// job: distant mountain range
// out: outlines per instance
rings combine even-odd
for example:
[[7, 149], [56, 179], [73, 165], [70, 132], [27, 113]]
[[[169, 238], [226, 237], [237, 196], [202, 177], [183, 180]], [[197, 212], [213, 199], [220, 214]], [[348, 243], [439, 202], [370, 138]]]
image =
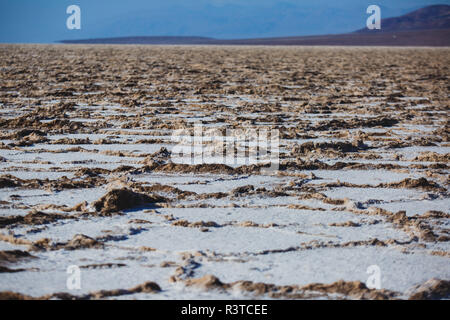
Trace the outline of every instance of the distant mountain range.
[[163, 36], [106, 38], [75, 40], [64, 40], [59, 42], [69, 44], [142, 44], [165, 45], [276, 45], [332, 45], [379, 46], [450, 46], [450, 5], [434, 5], [425, 7], [402, 16], [392, 18], [382, 19], [381, 24], [381, 30], [370, 30], [366, 28], [358, 30], [352, 33], [332, 35], [264, 38], [246, 39], [217, 39], [205, 37], [191, 37], [183, 36], [177, 37]]
[[103, 38], [92, 39], [76, 40], [66, 40], [60, 41], [61, 43], [72, 44], [143, 44], [166, 45], [184, 45], [207, 44], [222, 44], [224, 42], [229, 41], [205, 37], [191, 36], [134, 36], [130, 37], [125, 37]]
[[[399, 17], [397, 17], [382, 19], [381, 28], [378, 32], [393, 32], [419, 30], [427, 30], [450, 29], [450, 5], [433, 5], [412, 12]], [[373, 31], [366, 28], [357, 31], [368, 33]]]

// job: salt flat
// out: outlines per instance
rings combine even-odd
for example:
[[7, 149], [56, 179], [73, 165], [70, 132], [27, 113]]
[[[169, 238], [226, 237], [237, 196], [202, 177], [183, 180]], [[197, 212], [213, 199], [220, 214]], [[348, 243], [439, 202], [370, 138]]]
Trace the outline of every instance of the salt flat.
[[[450, 274], [449, 247], [450, 236], [448, 94], [450, 49], [404, 48], [210, 47], [0, 45], [0, 297], [55, 299], [228, 299], [250, 298], [277, 299], [367, 299], [448, 298]], [[203, 150], [195, 133], [195, 125], [219, 130], [276, 130], [279, 134], [279, 169], [268, 172], [266, 160], [258, 148], [257, 164], [224, 164], [217, 155], [194, 163], [174, 158], [174, 149], [191, 141], [196, 155]], [[80, 289], [67, 288], [68, 266], [78, 266], [81, 276]], [[376, 266], [379, 270], [380, 287], [367, 288], [368, 267]], [[255, 144], [246, 144], [245, 138], [226, 136], [237, 141], [234, 147], [245, 156], [255, 149]], [[183, 143], [173, 139], [174, 131], [184, 129]], [[217, 141], [206, 143], [217, 148]]]

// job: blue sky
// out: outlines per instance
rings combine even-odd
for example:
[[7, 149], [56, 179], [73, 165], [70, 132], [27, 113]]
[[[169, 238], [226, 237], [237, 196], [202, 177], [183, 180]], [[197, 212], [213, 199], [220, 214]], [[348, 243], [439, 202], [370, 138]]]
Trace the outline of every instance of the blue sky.
[[[450, 0], [310, 0], [138, 0], [0, 0], [0, 42], [17, 43], [51, 43], [59, 40], [72, 39], [127, 36], [154, 36], [158, 35], [169, 36], [201, 36], [221, 38], [243, 38], [327, 34], [349, 32], [364, 27], [367, 18], [366, 9], [371, 4], [378, 4], [382, 10], [382, 18], [400, 15], [431, 4], [450, 4]], [[66, 8], [73, 3], [81, 7], [81, 30], [67, 30], [66, 25], [67, 16]]]

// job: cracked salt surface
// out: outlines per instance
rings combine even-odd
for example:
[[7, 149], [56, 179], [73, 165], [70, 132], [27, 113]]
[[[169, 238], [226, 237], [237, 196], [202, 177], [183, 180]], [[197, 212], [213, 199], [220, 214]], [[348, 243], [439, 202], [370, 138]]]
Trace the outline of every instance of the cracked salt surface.
[[[212, 274], [225, 283], [246, 280], [268, 284], [301, 286], [315, 283], [331, 284], [339, 280], [366, 282], [368, 266], [380, 266], [382, 288], [398, 292], [401, 298], [409, 298], [408, 289], [432, 278], [450, 280], [449, 243], [448, 155], [450, 150], [445, 123], [448, 83], [435, 78], [418, 81], [408, 75], [423, 77], [447, 70], [448, 56], [446, 51], [404, 49], [409, 53], [395, 49], [333, 48], [332, 60], [328, 49], [312, 48], [168, 48], [112, 47], [106, 51], [96, 47], [59, 47], [52, 50], [40, 46], [20, 47], [4, 45], [0, 51], [0, 77], [7, 80], [0, 90], [2, 101], [0, 118], [0, 253], [21, 249], [36, 258], [0, 262], [0, 291], [12, 291], [37, 297], [58, 292], [68, 292], [79, 295], [93, 291], [131, 288], [149, 281], [157, 282], [163, 291], [115, 296], [110, 299], [210, 299], [275, 298], [271, 293], [260, 295], [240, 289], [218, 290], [188, 285], [188, 281]], [[205, 128], [240, 129], [249, 127], [280, 130], [281, 163], [288, 165], [272, 175], [266, 175], [251, 167], [244, 167], [242, 172], [218, 166], [177, 166], [170, 154], [175, 144], [171, 136], [175, 130], [188, 129], [200, 121]], [[132, 201], [115, 199], [110, 191], [119, 188], [150, 196], [164, 196], [157, 203], [147, 204]], [[82, 286], [80, 291], [69, 291], [66, 286], [69, 265], [81, 266]], [[58, 52], [67, 57], [84, 57], [89, 63], [73, 66], [55, 56]], [[83, 80], [61, 84], [56, 76], [62, 70]], [[9, 66], [22, 66], [43, 76], [35, 80]], [[369, 148], [348, 151], [339, 149], [339, 143], [357, 145], [361, 142]], [[341, 293], [327, 293], [318, 299], [355, 298]], [[292, 150], [309, 142], [316, 143], [299, 154]], [[369, 71], [355, 77], [349, 66]], [[385, 76], [375, 82], [370, 76], [381, 71]], [[94, 204], [97, 200], [111, 211], [97, 209]], [[385, 67], [386, 63], [399, 65], [395, 72]], [[48, 141], [35, 142], [43, 132]], [[41, 58], [39, 64], [31, 63], [34, 55]], [[207, 157], [203, 161], [218, 162], [219, 158]], [[90, 139], [88, 145], [74, 139]], [[185, 61], [202, 62], [187, 66]], [[39, 130], [33, 134], [22, 129]]]

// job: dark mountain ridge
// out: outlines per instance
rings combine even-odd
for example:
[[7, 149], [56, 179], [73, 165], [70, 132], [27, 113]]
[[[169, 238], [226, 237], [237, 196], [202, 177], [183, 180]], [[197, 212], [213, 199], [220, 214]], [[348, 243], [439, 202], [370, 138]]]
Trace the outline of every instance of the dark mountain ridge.
[[433, 5], [425, 7], [402, 16], [384, 19], [381, 20], [381, 30], [370, 30], [366, 28], [356, 31], [359, 32], [393, 32], [419, 30], [431, 30], [450, 29], [450, 5]]
[[314, 45], [373, 46], [450, 46], [450, 5], [435, 5], [425, 7], [399, 17], [381, 19], [381, 30], [370, 30], [366, 28], [358, 30], [352, 33], [331, 35], [287, 37], [245, 39], [217, 39], [205, 37], [165, 36], [150, 36], [88, 39], [78, 40], [64, 40], [59, 42], [69, 44], [140, 44], [163, 45]]

